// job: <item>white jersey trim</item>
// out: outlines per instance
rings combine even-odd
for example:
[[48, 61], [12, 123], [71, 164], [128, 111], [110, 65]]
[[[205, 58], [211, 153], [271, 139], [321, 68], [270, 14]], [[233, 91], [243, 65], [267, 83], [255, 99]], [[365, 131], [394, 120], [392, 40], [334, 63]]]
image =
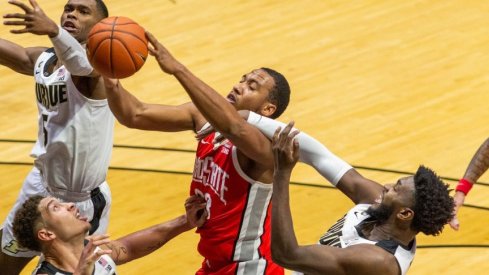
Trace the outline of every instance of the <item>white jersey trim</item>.
[[262, 185], [264, 187], [272, 189], [273, 184], [270, 183], [270, 184], [265, 183], [255, 180], [250, 177], [244, 172], [240, 166], [237, 154], [238, 151], [236, 146], [233, 145], [232, 150], [232, 156], [233, 164], [236, 170], [241, 177], [247, 181], [252, 184]]
[[264, 274], [267, 262], [260, 254], [259, 249], [262, 243], [261, 238], [264, 232], [265, 221], [272, 196], [272, 184], [265, 184], [254, 180], [247, 176], [240, 168], [237, 157], [237, 148], [233, 146], [232, 151], [233, 165], [240, 176], [250, 183], [250, 187], [248, 195], [248, 199], [244, 211], [244, 213], [234, 251], [233, 260], [238, 262], [237, 274]]

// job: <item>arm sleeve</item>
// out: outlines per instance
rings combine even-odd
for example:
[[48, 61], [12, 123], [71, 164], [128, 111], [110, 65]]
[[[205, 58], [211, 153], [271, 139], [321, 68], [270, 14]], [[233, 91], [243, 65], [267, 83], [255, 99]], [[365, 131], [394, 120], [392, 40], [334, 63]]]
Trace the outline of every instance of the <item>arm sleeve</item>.
[[[346, 172], [353, 167], [332, 153], [323, 145], [315, 139], [308, 135], [302, 132], [301, 132], [295, 137], [299, 140], [300, 156], [300, 161], [313, 167], [325, 178], [335, 186]], [[266, 136], [271, 139], [275, 131], [279, 127], [284, 128], [287, 124], [262, 116], [250, 111], [247, 121], [259, 129]]]
[[60, 27], [58, 35], [49, 39], [52, 41], [56, 54], [60, 59], [66, 68], [72, 75], [81, 76], [86, 76], [93, 72], [93, 68], [89, 62], [87, 57], [85, 48], [71, 35], [67, 31]]

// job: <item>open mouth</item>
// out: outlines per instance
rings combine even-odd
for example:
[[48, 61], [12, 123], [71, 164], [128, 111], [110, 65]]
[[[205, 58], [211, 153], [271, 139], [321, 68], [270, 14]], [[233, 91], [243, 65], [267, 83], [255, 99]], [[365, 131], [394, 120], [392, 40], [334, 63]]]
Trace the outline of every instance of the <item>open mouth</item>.
[[63, 25], [63, 27], [66, 31], [71, 32], [75, 32], [77, 29], [74, 23], [70, 21], [65, 21]]
[[229, 102], [233, 104], [236, 103], [236, 98], [231, 92], [226, 98]]
[[88, 222], [88, 218], [83, 216], [79, 213], [79, 212], [78, 210], [75, 215], [76, 218], [83, 221]]

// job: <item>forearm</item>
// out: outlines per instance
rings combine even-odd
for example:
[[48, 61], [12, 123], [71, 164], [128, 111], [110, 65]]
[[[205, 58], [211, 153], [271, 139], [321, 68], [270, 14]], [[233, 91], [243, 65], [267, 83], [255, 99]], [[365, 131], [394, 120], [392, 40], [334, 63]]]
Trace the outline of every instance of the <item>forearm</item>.
[[114, 83], [105, 81], [106, 90], [106, 94], [110, 109], [118, 121], [122, 124], [128, 127], [133, 128], [139, 128], [136, 122], [137, 120], [138, 113], [142, 113], [144, 110], [144, 104], [141, 102], [124, 88], [118, 80]]
[[[302, 132], [300, 132], [296, 137], [300, 145], [300, 161], [305, 163], [313, 167], [325, 178], [335, 186], [338, 182], [348, 170], [352, 169], [352, 166], [347, 163], [328, 150], [325, 146], [315, 139], [307, 134]], [[275, 131], [278, 127], [285, 128], [286, 124], [266, 117], [261, 116], [253, 112], [249, 112], [247, 121], [259, 129], [266, 136], [271, 139]]]
[[195, 105], [205, 118], [214, 128], [216, 130], [226, 136], [230, 135], [234, 126], [238, 125], [238, 122], [243, 122], [243, 119], [238, 114], [232, 105], [222, 96], [209, 86], [194, 75], [184, 66], [180, 64], [179, 69], [173, 74], [185, 89]]
[[271, 243], [272, 257], [278, 264], [288, 266], [294, 258], [294, 252], [298, 247], [298, 243], [294, 231], [290, 208], [289, 195], [289, 184], [291, 171], [285, 171], [278, 169], [274, 172], [273, 186], [272, 207], [272, 232]]
[[126, 257], [117, 257], [116, 263], [120, 264], [140, 258], [149, 254], [156, 250], [175, 237], [193, 228], [188, 224], [186, 216], [182, 214], [182, 216], [161, 224], [133, 233], [122, 238], [116, 241], [122, 244], [123, 249], [126, 253]]
[[475, 154], [465, 172], [464, 177], [467, 180], [473, 183], [477, 182], [478, 179], [488, 170], [489, 166], [489, 139], [486, 139], [484, 143], [480, 147]]
[[53, 44], [57, 56], [61, 61], [69, 72], [73, 75], [80, 76], [88, 76], [93, 72], [93, 68], [89, 62], [88, 59], [85, 48], [71, 35], [67, 31], [62, 28], [55, 25], [57, 31], [54, 31], [54, 35], [49, 35], [50, 39]]

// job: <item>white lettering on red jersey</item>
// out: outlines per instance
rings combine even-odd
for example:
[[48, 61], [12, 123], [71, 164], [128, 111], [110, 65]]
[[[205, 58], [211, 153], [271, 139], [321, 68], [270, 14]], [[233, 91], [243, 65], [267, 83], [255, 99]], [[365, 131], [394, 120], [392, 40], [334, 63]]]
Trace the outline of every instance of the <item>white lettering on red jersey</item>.
[[190, 193], [204, 197], [207, 202], [208, 221], [197, 231], [201, 236], [198, 248], [199, 253], [205, 258], [201, 269], [196, 274], [284, 274], [283, 269], [271, 261], [270, 242], [270, 224], [272, 184], [266, 184], [253, 180], [244, 173], [239, 165], [237, 154], [237, 149], [228, 139], [219, 144], [214, 144], [214, 133], [199, 142], [197, 150], [194, 170]]

